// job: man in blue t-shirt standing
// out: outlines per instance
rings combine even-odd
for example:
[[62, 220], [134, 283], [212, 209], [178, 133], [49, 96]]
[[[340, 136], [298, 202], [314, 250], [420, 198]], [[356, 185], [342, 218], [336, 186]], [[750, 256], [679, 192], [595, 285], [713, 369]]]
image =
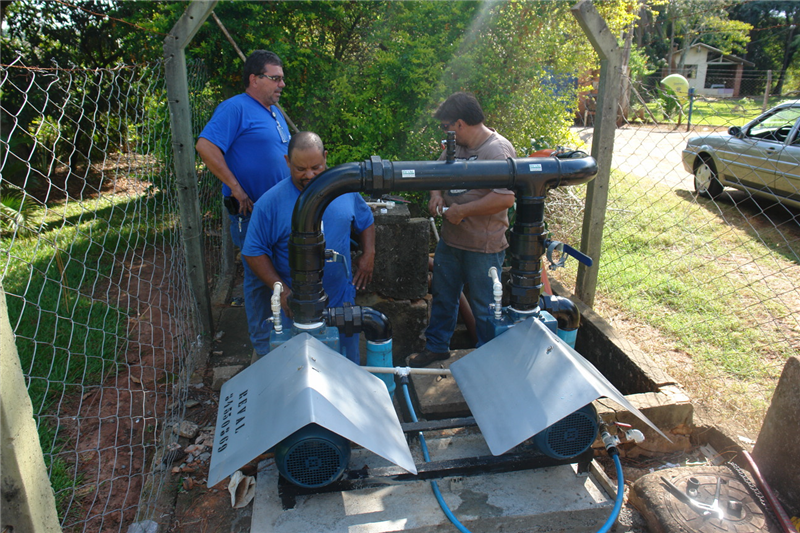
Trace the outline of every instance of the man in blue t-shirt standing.
[[[251, 294], [262, 301], [269, 302], [275, 281], [284, 285], [281, 301], [282, 312], [290, 318], [287, 300], [292, 288], [290, 273], [288, 244], [291, 234], [291, 220], [295, 204], [302, 191], [314, 178], [325, 170], [327, 153], [319, 136], [311, 132], [301, 132], [293, 136], [289, 144], [286, 159], [291, 178], [280, 183], [266, 193], [255, 203], [248, 235], [241, 253], [259, 281], [259, 287], [251, 288]], [[348, 193], [335, 198], [326, 208], [322, 218], [322, 225], [326, 246], [342, 256], [345, 262], [325, 263], [322, 286], [329, 297], [328, 307], [338, 307], [346, 303], [354, 304], [356, 288], [365, 288], [372, 278], [375, 252], [375, 230], [372, 212], [358, 193]], [[271, 323], [265, 321], [270, 315], [259, 316], [259, 328], [255, 334], [254, 347], [259, 357], [269, 352], [269, 338]], [[347, 337], [341, 334], [340, 340], [344, 355], [359, 365], [358, 335]], [[355, 276], [351, 276], [350, 255], [350, 242], [351, 226], [358, 233], [362, 253], [357, 260]]]
[[[285, 85], [281, 60], [275, 53], [264, 50], [255, 50], [245, 61], [243, 77], [245, 92], [229, 99], [220, 104], [198, 138], [196, 149], [206, 166], [223, 183], [222, 194], [231, 218], [231, 232], [233, 243], [241, 249], [244, 243], [254, 204], [265, 192], [290, 175], [284, 161], [291, 136], [285, 119], [277, 105]], [[268, 302], [265, 310], [259, 308], [262, 304], [250, 297], [247, 289], [248, 279], [252, 283], [253, 275], [245, 262], [244, 266], [245, 286], [244, 296], [250, 335], [254, 343], [253, 332], [258, 325], [254, 318], [270, 312]]]

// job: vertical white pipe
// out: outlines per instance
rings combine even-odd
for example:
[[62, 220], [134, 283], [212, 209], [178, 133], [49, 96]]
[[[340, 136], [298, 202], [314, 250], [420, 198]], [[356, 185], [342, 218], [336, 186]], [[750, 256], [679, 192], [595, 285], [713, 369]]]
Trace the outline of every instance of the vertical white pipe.
[[502, 299], [503, 291], [502, 284], [500, 281], [497, 268], [493, 266], [489, 270], [489, 276], [492, 280], [493, 284], [493, 294], [495, 302], [494, 311], [495, 319], [499, 320], [501, 319], [502, 305]]
[[273, 294], [271, 299], [272, 319], [275, 332], [279, 334], [282, 332], [281, 311], [281, 295], [283, 290], [283, 286], [281, 282], [275, 282], [273, 289]]

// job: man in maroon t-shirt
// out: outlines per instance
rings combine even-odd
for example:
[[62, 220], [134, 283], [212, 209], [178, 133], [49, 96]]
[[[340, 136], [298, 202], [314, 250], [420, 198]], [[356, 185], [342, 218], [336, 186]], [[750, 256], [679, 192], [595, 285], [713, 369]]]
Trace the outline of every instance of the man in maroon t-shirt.
[[[514, 192], [507, 189], [453, 189], [445, 191], [431, 191], [428, 209], [433, 217], [440, 214], [444, 217], [440, 241], [436, 248], [431, 292], [433, 296], [430, 322], [426, 332], [426, 346], [424, 351], [409, 357], [408, 364], [413, 367], [426, 366], [435, 361], [449, 358], [449, 343], [456, 325], [460, 295], [465, 284], [469, 286], [468, 299], [475, 318], [479, 346], [492, 339], [492, 327], [489, 321], [489, 304], [493, 302], [492, 284], [488, 276], [489, 267], [495, 266], [500, 272], [508, 244], [505, 234], [509, 225], [507, 211], [515, 202]], [[516, 158], [516, 151], [508, 140], [484, 124], [485, 119], [481, 106], [473, 95], [457, 91], [449, 97], [439, 107], [434, 115], [444, 131], [454, 131], [456, 135], [456, 159], [480, 160]], [[443, 161], [447, 155], [443, 152], [439, 159]]]

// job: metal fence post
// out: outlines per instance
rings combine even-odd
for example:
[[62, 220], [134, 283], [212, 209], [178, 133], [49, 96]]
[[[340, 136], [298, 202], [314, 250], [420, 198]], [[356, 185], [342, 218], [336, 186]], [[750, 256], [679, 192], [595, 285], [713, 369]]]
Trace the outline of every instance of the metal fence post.
[[216, 5], [218, 1], [194, 1], [189, 5], [164, 42], [164, 50], [166, 61], [166, 76], [178, 197], [180, 205], [183, 241], [185, 250], [188, 275], [199, 313], [204, 333], [211, 334], [213, 330], [213, 321], [210, 296], [206, 274], [203, 238], [202, 218], [199, 204], [195, 158], [194, 141], [192, 130], [186, 67], [185, 47], [191, 40]]
[[3, 475], [0, 490], [2, 501], [2, 516], [0, 526], [3, 531], [60, 532], [54, 494], [48, 476], [33, 414], [33, 409], [25, 383], [12, 330], [9, 321], [4, 289], [0, 284], [0, 471]]
[[581, 251], [594, 259], [592, 267], [578, 266], [575, 295], [590, 307], [593, 303], [597, 284], [598, 272], [608, 195], [612, 157], [622, 74], [623, 52], [603, 19], [589, 0], [583, 0], [570, 9], [601, 59], [601, 68], [598, 92], [598, 101], [595, 119], [591, 154], [598, 163], [598, 173], [593, 181], [588, 184], [581, 240]]

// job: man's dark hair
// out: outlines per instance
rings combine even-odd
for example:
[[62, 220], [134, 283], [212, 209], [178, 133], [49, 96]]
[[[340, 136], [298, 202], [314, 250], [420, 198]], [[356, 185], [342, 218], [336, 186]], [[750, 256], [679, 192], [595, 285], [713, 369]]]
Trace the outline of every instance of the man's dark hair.
[[287, 155], [290, 161], [294, 150], [306, 150], [312, 148], [317, 148], [320, 153], [325, 154], [324, 146], [322, 141], [318, 134], [308, 131], [301, 131], [292, 136], [288, 144]]
[[245, 62], [243, 76], [244, 88], [249, 87], [249, 79], [251, 74], [257, 75], [263, 73], [264, 66], [268, 64], [283, 67], [282, 62], [278, 55], [273, 52], [265, 50], [256, 50], [249, 55]]
[[438, 108], [434, 114], [434, 118], [441, 121], [452, 122], [462, 119], [468, 125], [472, 126], [484, 123], [485, 117], [481, 107], [474, 95], [463, 92], [456, 92], [449, 96]]

